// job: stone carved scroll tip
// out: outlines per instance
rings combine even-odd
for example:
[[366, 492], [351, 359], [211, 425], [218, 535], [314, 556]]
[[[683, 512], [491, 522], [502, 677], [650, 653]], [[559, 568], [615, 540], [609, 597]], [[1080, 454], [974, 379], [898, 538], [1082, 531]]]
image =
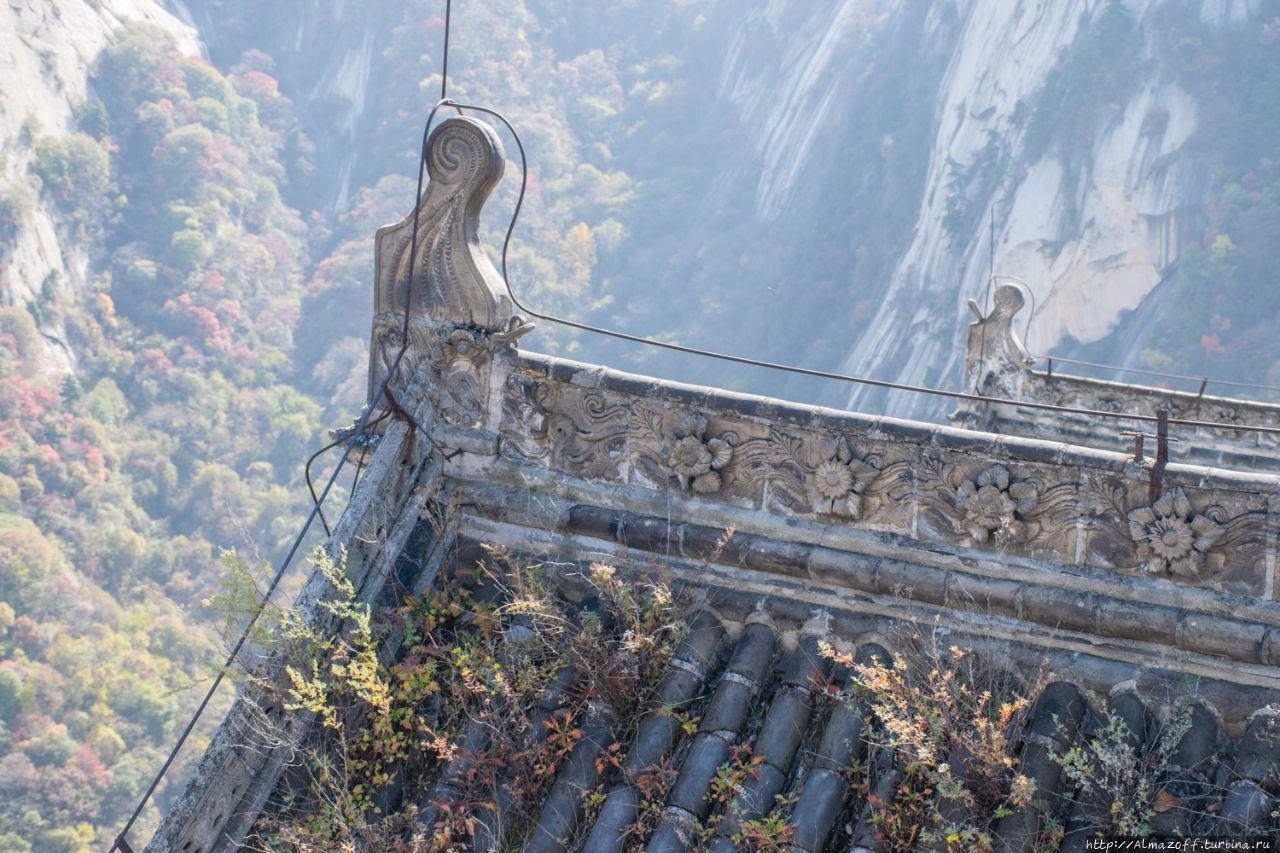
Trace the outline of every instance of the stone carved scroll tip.
[[494, 131], [486, 124], [469, 117], [453, 117], [442, 122], [429, 137], [426, 154], [429, 182], [417, 209], [416, 244], [414, 212], [399, 223], [379, 229], [376, 237], [375, 258], [377, 286], [375, 312], [380, 315], [388, 313], [427, 317], [436, 322], [470, 326], [496, 331], [504, 329], [512, 316], [513, 307], [504, 282], [478, 240], [479, 217], [485, 201], [502, 178], [505, 162], [502, 144]]
[[1030, 355], [1014, 326], [1014, 318], [1028, 302], [1028, 292], [1022, 284], [1005, 280], [995, 288], [991, 312], [984, 315], [975, 301], [969, 300], [969, 308], [978, 318], [970, 324], [969, 356], [990, 363], [1002, 363], [1011, 367], [1023, 367], [1034, 363], [1035, 359]]
[[379, 229], [375, 238], [375, 310], [372, 332], [368, 406], [386, 408], [378, 400], [383, 382], [390, 376], [390, 393], [404, 397], [424, 362], [430, 367], [429, 385], [446, 389], [449, 399], [436, 400], [457, 423], [473, 423], [477, 420], [478, 402], [487, 387], [487, 358], [497, 349], [512, 345], [534, 327], [513, 314], [513, 303], [505, 283], [479, 241], [479, 216], [486, 200], [503, 176], [505, 160], [501, 141], [490, 126], [469, 117], [454, 117], [441, 122], [430, 135], [426, 149], [428, 185], [415, 210], [399, 223]]
[[[964, 364], [964, 388], [982, 396], [1017, 399], [1020, 395], [1023, 374], [1036, 362], [1026, 349], [1014, 326], [1014, 318], [1028, 301], [1027, 292], [1021, 284], [1005, 281], [996, 287], [991, 311], [985, 315], [975, 300], [969, 300], [969, 308], [977, 318], [969, 324], [967, 346]], [[977, 419], [974, 405], [969, 403], [950, 416], [953, 421], [969, 423]]]

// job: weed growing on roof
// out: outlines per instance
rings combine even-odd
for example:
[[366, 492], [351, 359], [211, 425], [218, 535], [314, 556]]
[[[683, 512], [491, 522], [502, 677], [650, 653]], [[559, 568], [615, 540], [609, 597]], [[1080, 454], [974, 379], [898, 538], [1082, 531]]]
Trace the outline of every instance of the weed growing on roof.
[[[219, 554], [219, 562], [223, 571], [219, 580], [219, 592], [201, 601], [202, 606], [213, 611], [219, 623], [224, 642], [228, 645], [242, 632], [254, 613], [259, 609], [263, 591], [269, 578], [270, 567], [265, 564], [253, 565], [234, 549], [224, 549]], [[268, 605], [253, 625], [248, 638], [251, 647], [261, 649], [270, 647], [278, 630], [279, 609]]]
[[743, 821], [740, 829], [732, 839], [739, 850], [751, 851], [755, 853], [785, 853], [790, 850], [796, 828], [791, 819], [790, 809], [796, 802], [795, 797], [783, 798], [779, 796], [776, 807], [766, 815], [760, 818]]
[[875, 715], [874, 746], [893, 752], [893, 771], [903, 776], [890, 798], [869, 793], [867, 799], [879, 840], [891, 851], [910, 851], [924, 843], [945, 851], [992, 851], [996, 842], [988, 829], [995, 820], [1029, 804], [1035, 792], [1034, 782], [1017, 770], [1016, 737], [1035, 691], [1018, 691], [1013, 682], [973, 653], [957, 647], [940, 648], [936, 630], [927, 638], [913, 636], [911, 653], [892, 662], [876, 659], [866, 665], [828, 648], [825, 653], [854, 672], [853, 686], [847, 701], [867, 703]]
[[1179, 802], [1166, 788], [1177, 747], [1192, 726], [1192, 710], [1190, 701], [1181, 701], [1173, 707], [1166, 722], [1152, 737], [1142, 742], [1118, 713], [1108, 710], [1098, 730], [1086, 744], [1077, 744], [1053, 755], [1078, 793], [1077, 798], [1094, 832], [1106, 836], [1122, 835], [1144, 837], [1152, 833], [1151, 819]]
[[[281, 697], [287, 710], [313, 715], [323, 735], [307, 746], [292, 797], [275, 813], [260, 820], [254, 839], [265, 850], [473, 850], [490, 841], [519, 845], [565, 763], [580, 748], [592, 750], [597, 776], [618, 768], [620, 753], [682, 634], [681, 606], [664, 577], [629, 577], [601, 563], [584, 572], [561, 570], [558, 586], [547, 569], [523, 563], [502, 550], [491, 550], [482, 565], [454, 572], [423, 598], [406, 597], [390, 612], [374, 612], [360, 602], [341, 568], [319, 553], [314, 559], [334, 593], [317, 606], [346, 626], [336, 636], [322, 636], [296, 613], [285, 617], [281, 634], [290, 650]], [[654, 798], [665, 797], [666, 774], [654, 771]], [[386, 649], [389, 636], [402, 638], [394, 655]], [[605, 721], [604, 741], [587, 733]]]

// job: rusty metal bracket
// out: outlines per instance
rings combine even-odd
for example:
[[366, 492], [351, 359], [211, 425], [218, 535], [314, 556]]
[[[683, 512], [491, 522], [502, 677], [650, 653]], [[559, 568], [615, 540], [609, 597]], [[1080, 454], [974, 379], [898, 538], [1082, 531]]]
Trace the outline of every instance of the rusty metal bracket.
[[1169, 411], [1163, 408], [1156, 411], [1157, 419], [1157, 453], [1155, 463], [1151, 469], [1149, 487], [1149, 501], [1154, 504], [1159, 498], [1162, 492], [1163, 478], [1164, 472], [1168, 462], [1168, 431]]
[[1147, 434], [1135, 431], [1124, 431], [1121, 435], [1129, 436], [1134, 439], [1134, 446], [1133, 461], [1136, 463], [1141, 463], [1143, 459], [1144, 441]]

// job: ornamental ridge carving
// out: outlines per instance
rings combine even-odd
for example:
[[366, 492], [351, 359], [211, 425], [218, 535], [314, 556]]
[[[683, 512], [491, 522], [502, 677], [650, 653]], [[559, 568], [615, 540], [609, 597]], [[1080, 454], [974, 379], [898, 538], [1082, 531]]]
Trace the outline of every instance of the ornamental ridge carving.
[[[478, 241], [479, 211], [504, 172], [502, 144], [491, 128], [475, 119], [460, 117], [447, 119], [434, 130], [427, 144], [428, 188], [412, 213], [399, 223], [379, 229], [375, 238], [375, 301], [367, 405], [383, 410], [403, 409], [406, 401], [397, 399], [421, 392], [417, 387], [419, 371], [426, 367], [425, 389], [442, 420], [458, 426], [479, 425], [488, 393], [488, 369], [494, 350], [508, 346], [532, 327], [514, 316], [504, 283]], [[390, 400], [375, 401], [386, 379]]]
[[[503, 175], [505, 161], [501, 143], [492, 129], [473, 118], [457, 117], [445, 120], [432, 133], [427, 144], [427, 172], [430, 180], [417, 209], [417, 241], [413, 244], [415, 217], [412, 213], [399, 223], [378, 229], [375, 237], [376, 315], [387, 313], [433, 318], [436, 322], [498, 330], [504, 328], [512, 315], [512, 304], [502, 279], [481, 246], [478, 238], [479, 215], [483, 204]], [[412, 290], [410, 294], [410, 258], [413, 263]]]
[[499, 454], [511, 463], [543, 467], [584, 480], [656, 490], [681, 490], [694, 500], [709, 500], [964, 547], [992, 549], [1060, 564], [1166, 576], [1176, 581], [1247, 594], [1263, 594], [1274, 528], [1266, 501], [1241, 502], [1210, 488], [1229, 506], [1196, 507], [1183, 489], [1175, 487], [1153, 505], [1134, 508], [1137, 494], [1146, 494], [1146, 481], [1111, 469], [1012, 459], [1000, 461], [930, 442], [831, 430], [713, 407], [691, 413], [673, 401], [648, 392], [610, 388], [594, 370], [564, 380], [517, 368], [508, 375], [502, 396]]
[[[1016, 400], [1022, 392], [1023, 381], [1035, 359], [1029, 355], [1013, 324], [1015, 316], [1027, 302], [1026, 290], [1019, 284], [1005, 281], [995, 288], [992, 311], [985, 315], [975, 299], [968, 300], [968, 305], [976, 319], [969, 324], [964, 370], [965, 389], [977, 395]], [[958, 422], [972, 422], [980, 419], [982, 405], [968, 400], [949, 418]]]

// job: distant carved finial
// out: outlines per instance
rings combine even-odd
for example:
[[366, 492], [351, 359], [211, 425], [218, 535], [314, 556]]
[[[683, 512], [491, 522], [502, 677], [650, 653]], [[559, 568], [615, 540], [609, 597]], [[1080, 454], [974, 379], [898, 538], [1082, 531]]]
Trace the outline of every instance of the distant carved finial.
[[431, 364], [431, 393], [438, 413], [451, 423], [465, 425], [477, 422], [487, 388], [487, 365], [493, 350], [510, 345], [530, 327], [513, 317], [513, 305], [503, 280], [479, 242], [478, 230], [481, 208], [503, 175], [505, 161], [501, 142], [489, 125], [465, 116], [443, 121], [432, 133], [426, 146], [428, 186], [418, 203], [416, 242], [413, 213], [400, 222], [377, 230], [375, 241], [375, 298], [368, 403], [380, 409], [395, 408], [386, 401], [376, 402], [382, 384], [399, 360], [389, 386], [393, 394], [413, 396], [425, 389], [406, 389], [422, 362]]
[[[1036, 361], [1028, 353], [1014, 327], [1013, 318], [1027, 302], [1027, 293], [1021, 284], [1006, 282], [996, 286], [991, 313], [984, 315], [974, 299], [968, 301], [969, 310], [978, 318], [970, 323], [964, 369], [964, 391], [984, 396], [1015, 399], [1020, 395], [1022, 374]], [[976, 404], [967, 403], [950, 415], [951, 421], [979, 427], [980, 412]]]
[[[979, 318], [970, 324], [967, 360], [976, 367], [986, 368], [986, 372], [1008, 373], [1021, 371], [1034, 362], [1034, 358], [1030, 357], [1013, 324], [1015, 316], [1027, 303], [1027, 294], [1022, 285], [1010, 281], [998, 285], [995, 291], [991, 313], [983, 317], [978, 310]], [[971, 311], [977, 307], [971, 304]]]

